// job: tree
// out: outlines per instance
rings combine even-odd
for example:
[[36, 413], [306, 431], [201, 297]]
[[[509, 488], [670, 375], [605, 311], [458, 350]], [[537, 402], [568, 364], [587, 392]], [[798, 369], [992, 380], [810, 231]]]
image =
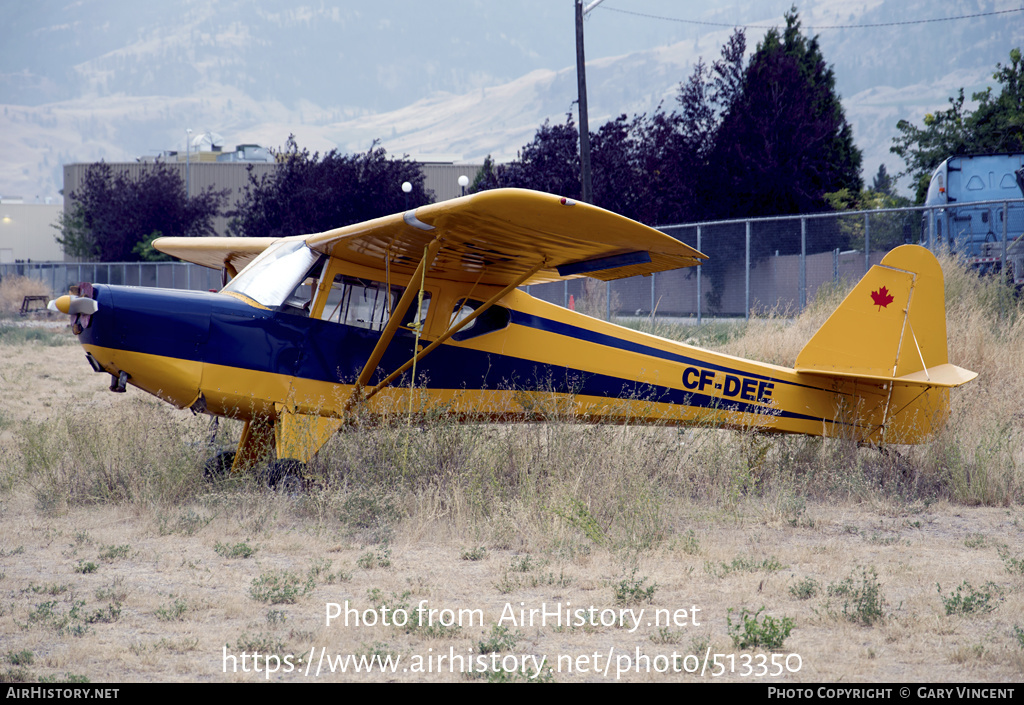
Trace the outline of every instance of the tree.
[[[751, 58], [734, 99], [723, 116], [710, 159], [717, 176], [713, 183], [719, 197], [708, 201], [712, 206], [711, 217], [739, 217], [812, 212], [828, 209], [824, 194], [844, 188], [857, 192], [861, 191], [861, 154], [853, 142], [852, 132], [835, 89], [835, 75], [823, 58], [816, 38], [808, 39], [801, 32], [796, 8], [785, 14], [786, 24], [784, 31], [769, 30]], [[777, 243], [762, 243], [774, 251]]]
[[[719, 114], [707, 160], [697, 184], [697, 199], [704, 219], [709, 220], [816, 212], [831, 208], [825, 194], [845, 189], [852, 193], [861, 192], [861, 158], [835, 88], [834, 72], [825, 61], [816, 39], [803, 36], [795, 7], [785, 14], [786, 28], [768, 30], [744, 69], [738, 45], [723, 49], [723, 59], [714, 69], [715, 80], [706, 90]], [[730, 263], [745, 256], [746, 232], [744, 227], [721, 226], [708, 230], [702, 246], [711, 257], [704, 267], [714, 286], [708, 296], [711, 305], [717, 304]], [[782, 228], [764, 227], [751, 232], [750, 255], [754, 263], [774, 253], [792, 254], [800, 251], [800, 240]], [[811, 252], [847, 244], [844, 233], [814, 230], [808, 233]]]
[[578, 131], [570, 113], [564, 125], [552, 125], [547, 121], [538, 129], [532, 141], [521, 149], [516, 160], [496, 167], [486, 163], [473, 185], [472, 192], [504, 187], [526, 188], [556, 194], [577, 200], [581, 194], [578, 143]]
[[[290, 135], [283, 151], [276, 153], [279, 165], [275, 171], [257, 178], [251, 172], [244, 196], [235, 210], [229, 213], [233, 233], [253, 237], [279, 237], [320, 232], [402, 211], [432, 202], [433, 194], [424, 188], [425, 178], [418, 164], [405, 158], [393, 159], [375, 142], [366, 153], [345, 156], [333, 150], [321, 156], [298, 147], [294, 135]], [[407, 197], [401, 187], [404, 181], [413, 186]]]
[[871, 190], [877, 193], [892, 197], [896, 196], [894, 179], [888, 174], [884, 163], [879, 165], [879, 168], [873, 180]]
[[905, 120], [900, 120], [896, 126], [900, 134], [894, 138], [890, 151], [903, 159], [907, 168], [899, 175], [910, 175], [916, 187], [916, 199], [919, 204], [924, 202], [931, 175], [942, 161], [957, 154], [1006, 153], [1024, 153], [1024, 65], [1020, 48], [1010, 51], [1010, 64], [1004, 66], [998, 62], [993, 78], [1001, 88], [998, 96], [993, 96], [993, 87], [973, 94], [972, 99], [979, 102], [974, 112], [964, 108], [965, 99], [963, 88], [959, 89], [957, 96], [949, 98], [950, 108], [925, 115], [922, 127], [918, 127]]
[[81, 188], [69, 195], [70, 207], [61, 216], [55, 227], [59, 232], [57, 239], [68, 255], [102, 261], [135, 261], [148, 258], [144, 244], [160, 236], [202, 236], [214, 234], [212, 223], [226, 201], [228, 192], [209, 188], [192, 198], [187, 195], [183, 181], [175, 170], [163, 163], [156, 163], [143, 169], [136, 179], [131, 179], [125, 171], [115, 173], [109, 164], [101, 162], [89, 166], [86, 170]]

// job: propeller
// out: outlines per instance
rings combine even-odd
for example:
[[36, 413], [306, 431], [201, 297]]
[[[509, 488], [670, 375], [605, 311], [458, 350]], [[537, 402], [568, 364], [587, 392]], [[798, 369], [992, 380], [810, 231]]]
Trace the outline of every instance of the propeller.
[[50, 301], [47, 307], [51, 311], [74, 315], [82, 314], [91, 315], [98, 311], [98, 304], [93, 298], [71, 295], [65, 295]]
[[77, 336], [91, 323], [91, 316], [99, 310], [98, 302], [92, 296], [94, 291], [91, 283], [84, 282], [76, 286], [70, 287], [70, 293], [49, 302], [47, 309], [53, 311], [71, 315], [72, 330]]

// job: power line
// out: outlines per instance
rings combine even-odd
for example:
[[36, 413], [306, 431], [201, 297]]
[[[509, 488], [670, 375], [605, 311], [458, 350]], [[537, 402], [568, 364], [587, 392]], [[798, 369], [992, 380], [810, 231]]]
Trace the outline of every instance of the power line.
[[[952, 17], [903, 21], [899, 22], [876, 23], [853, 25], [811, 25], [814, 30], [829, 29], [855, 29], [889, 27], [952, 21], [1020, 12], [1024, 11], [1024, 7], [1014, 9], [970, 14]], [[603, 6], [597, 9], [652, 19], [689, 24], [731, 28], [758, 29], [773, 29], [775, 26], [744, 25], [681, 19], [637, 12], [611, 7]]]

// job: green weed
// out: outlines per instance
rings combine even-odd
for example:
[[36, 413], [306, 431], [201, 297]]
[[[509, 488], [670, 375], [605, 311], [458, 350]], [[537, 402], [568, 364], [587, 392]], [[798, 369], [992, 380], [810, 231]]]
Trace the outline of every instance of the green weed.
[[523, 635], [519, 632], [511, 632], [509, 628], [495, 624], [492, 627], [490, 633], [486, 639], [477, 643], [477, 653], [481, 654], [496, 653], [506, 651], [510, 652], [514, 650], [518, 640]]
[[173, 602], [168, 605], [159, 607], [155, 613], [158, 619], [162, 621], [181, 621], [188, 610], [188, 605], [187, 601], [181, 598], [176, 598]]
[[262, 632], [255, 634], [251, 634], [244, 632], [238, 638], [235, 645], [235, 650], [242, 652], [249, 653], [259, 652], [261, 654], [283, 656], [288, 652], [287, 646], [280, 638], [274, 635]]
[[1024, 558], [1019, 558], [1011, 554], [1007, 546], [1003, 546], [998, 549], [998, 554], [1003, 562], [1006, 569], [1011, 575], [1024, 576]]
[[250, 596], [256, 601], [274, 604], [292, 604], [313, 590], [316, 584], [312, 577], [308, 577], [304, 580], [297, 575], [289, 571], [274, 570], [263, 574], [252, 581], [250, 588]]
[[328, 559], [312, 559], [310, 568], [307, 572], [308, 579], [320, 584], [331, 584], [339, 582], [346, 582], [352, 579], [352, 573], [342, 570], [335, 572], [330, 571], [334, 562]]
[[28, 616], [28, 623], [22, 626], [26, 629], [34, 625], [46, 626], [55, 630], [58, 634], [79, 637], [85, 636], [88, 632], [89, 628], [82, 613], [85, 604], [85, 600], [75, 600], [66, 612], [62, 611], [57, 601], [49, 601], [37, 604]]
[[603, 545], [608, 539], [605, 531], [600, 525], [588, 507], [579, 500], [574, 498], [568, 499], [564, 508], [555, 508], [550, 510], [555, 514], [580, 531], [589, 539], [597, 545]]
[[130, 551], [130, 545], [112, 546], [102, 546], [98, 557], [101, 560], [109, 562], [121, 558], [127, 558]]
[[91, 682], [87, 676], [83, 675], [66, 672], [63, 677], [54, 675], [39, 677], [38, 682], [43, 683], [58, 683], [81, 684], [87, 684]]
[[966, 580], [948, 596], [942, 596], [941, 584], [937, 584], [937, 590], [943, 603], [946, 615], [964, 615], [976, 613], [985, 613], [993, 611], [996, 607], [992, 600], [999, 597], [998, 587], [990, 581], [978, 589], [973, 588]]
[[683, 634], [683, 631], [674, 631], [667, 627], [660, 627], [656, 633], [651, 636], [651, 641], [656, 644], [664, 645], [671, 644], [677, 644], [681, 642]]
[[652, 584], [646, 587], [647, 577], [636, 579], [637, 569], [634, 569], [629, 577], [622, 580], [613, 586], [613, 601], [619, 605], [631, 605], [643, 602], [651, 603], [658, 584]]
[[106, 609], [97, 609], [83, 618], [86, 624], [102, 623], [111, 623], [119, 620], [121, 613], [121, 608], [119, 604], [110, 603]]
[[724, 577], [729, 574], [735, 572], [757, 572], [766, 571], [771, 572], [785, 569], [787, 567], [779, 562], [774, 556], [758, 561], [754, 559], [741, 556], [733, 559], [729, 564], [722, 562], [717, 566], [709, 562], [705, 562], [704, 568], [707, 573], [720, 577]]
[[812, 598], [817, 595], [820, 591], [821, 586], [815, 579], [808, 577], [801, 580], [789, 588], [789, 593], [794, 597], [801, 600], [806, 600]]
[[244, 559], [252, 557], [258, 549], [251, 546], [246, 542], [242, 542], [231, 545], [227, 545], [217, 541], [214, 547], [214, 551], [219, 555], [225, 558], [232, 559]]
[[523, 573], [531, 571], [536, 567], [529, 554], [525, 554], [514, 558], [513, 559], [509, 567], [509, 571]]
[[461, 560], [472, 561], [479, 561], [484, 559], [487, 554], [485, 547], [480, 546], [476, 548], [467, 550], [463, 550], [460, 556]]
[[687, 533], [678, 540], [677, 546], [687, 555], [696, 555], [700, 553], [700, 545], [698, 540], [695, 535], [695, 533], [692, 529], [687, 531]]
[[17, 666], [32, 665], [34, 662], [34, 653], [26, 649], [19, 651], [8, 651], [5, 656], [5, 660], [12, 665]]
[[96, 572], [98, 569], [98, 565], [92, 561], [85, 562], [80, 560], [74, 569], [76, 573], [87, 574]]
[[71, 587], [67, 584], [62, 584], [52, 583], [40, 586], [40, 585], [31, 584], [25, 591], [30, 591], [36, 594], [47, 594], [53, 596], [59, 595], [67, 592]]
[[391, 550], [389, 546], [385, 545], [375, 551], [370, 551], [363, 554], [357, 559], [357, 565], [366, 570], [370, 570], [376, 568], [388, 568], [392, 566], [391, 557]]
[[[830, 585], [827, 591], [830, 597], [842, 598], [843, 602], [841, 614], [845, 619], [865, 626], [869, 626], [885, 618], [885, 609], [886, 603], [882, 595], [876, 571], [872, 568], [862, 568], [860, 580], [856, 581], [852, 575], [841, 582]], [[830, 613], [834, 613], [830, 604], [826, 607]]]
[[732, 608], [727, 609], [727, 630], [735, 646], [740, 649], [759, 647], [767, 649], [777, 649], [781, 648], [795, 626], [795, 621], [787, 616], [780, 619], [765, 615], [763, 619], [759, 618], [766, 608], [762, 606], [756, 613], [748, 612], [744, 607], [740, 614], [740, 621], [735, 624], [731, 621]]

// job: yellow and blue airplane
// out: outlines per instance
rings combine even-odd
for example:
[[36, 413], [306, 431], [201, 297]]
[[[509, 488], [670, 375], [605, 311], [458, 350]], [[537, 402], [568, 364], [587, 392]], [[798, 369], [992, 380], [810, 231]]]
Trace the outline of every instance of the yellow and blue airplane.
[[901, 246], [873, 266], [787, 368], [716, 353], [600, 321], [529, 296], [519, 287], [586, 276], [609, 280], [697, 265], [707, 256], [661, 232], [602, 209], [549, 194], [513, 189], [484, 192], [317, 234], [280, 238], [160, 238], [153, 243], [162, 252], [225, 272], [232, 278], [219, 293], [84, 284], [50, 306], [69, 314], [93, 370], [111, 374], [114, 392], [131, 384], [181, 408], [245, 421], [232, 470], [251, 467], [263, 459], [307, 463], [335, 431], [354, 419], [441, 410], [463, 420], [520, 421], [548, 418], [555, 411], [591, 421], [718, 426], [848, 438], [873, 444], [916, 444], [931, 438], [948, 418], [949, 390], [977, 376], [948, 362], [943, 275], [935, 256], [921, 246]]

